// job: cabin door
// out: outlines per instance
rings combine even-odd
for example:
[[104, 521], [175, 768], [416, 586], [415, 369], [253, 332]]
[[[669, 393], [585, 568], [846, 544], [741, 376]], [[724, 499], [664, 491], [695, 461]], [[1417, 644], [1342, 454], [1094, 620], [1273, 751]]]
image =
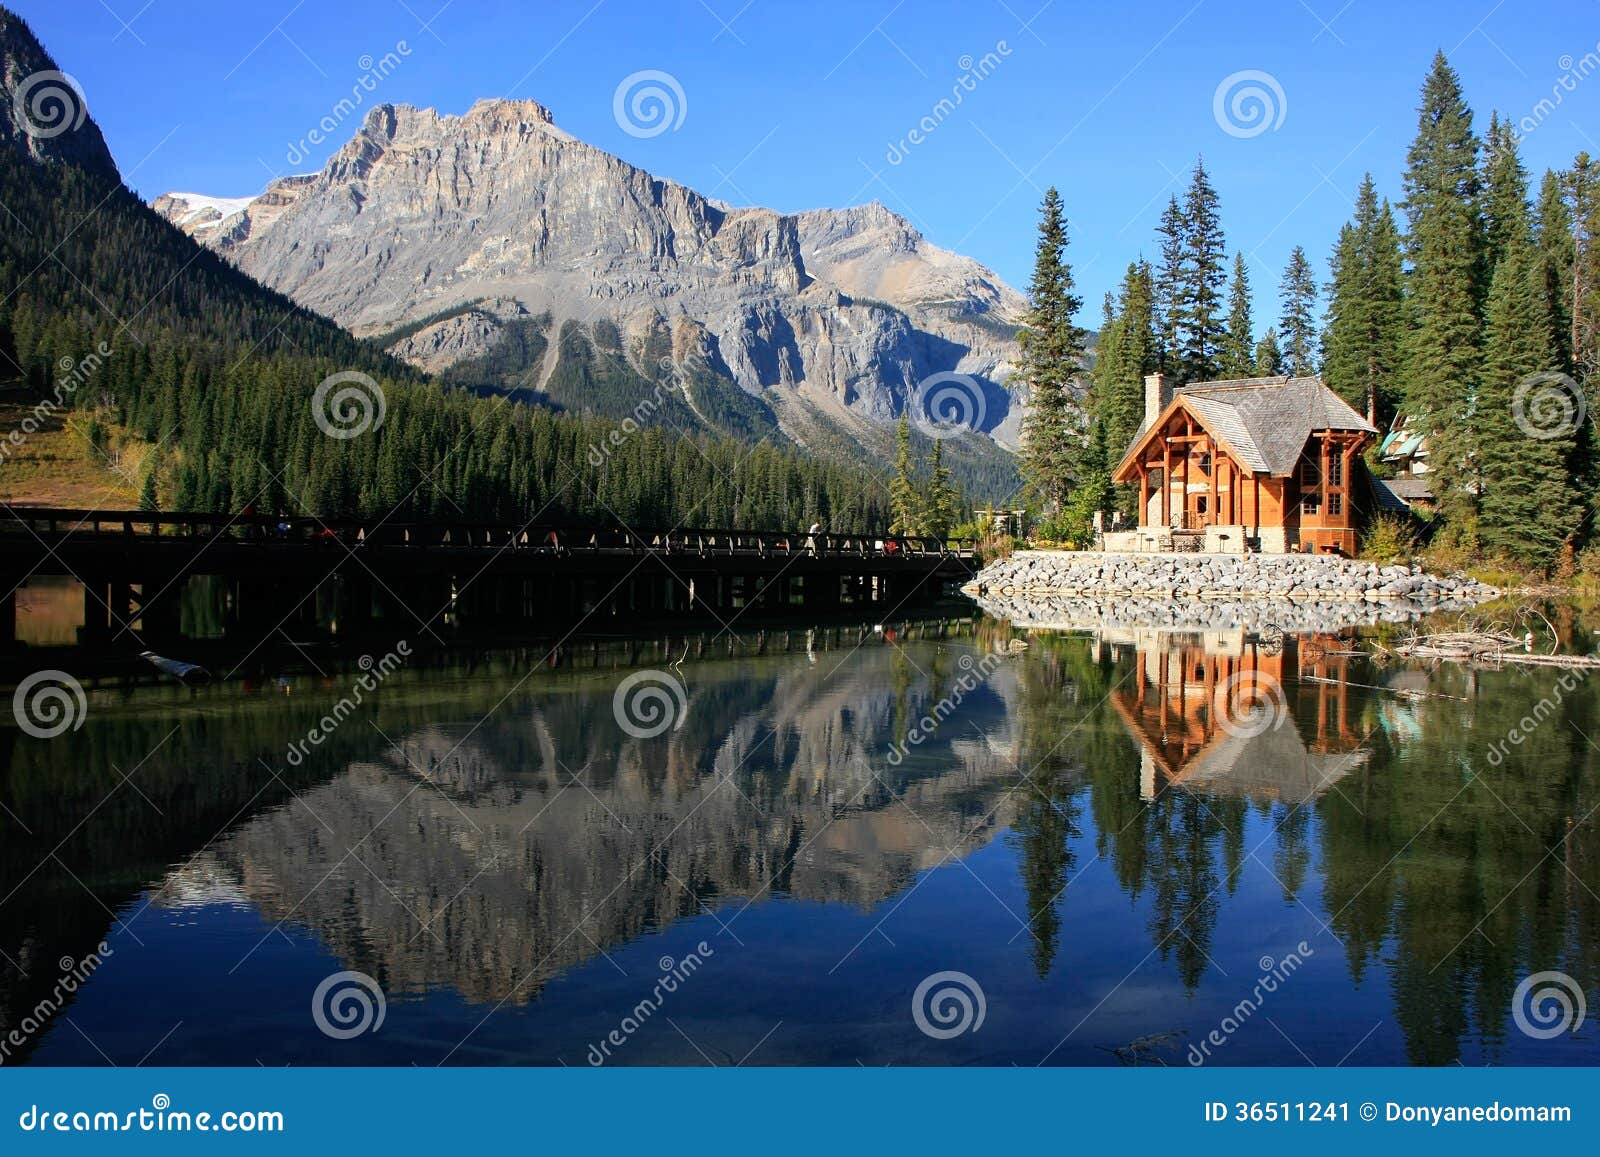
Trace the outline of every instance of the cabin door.
[[1212, 525], [1215, 521], [1215, 512], [1211, 510], [1211, 497], [1209, 493], [1192, 492], [1187, 495], [1185, 529], [1197, 530]]

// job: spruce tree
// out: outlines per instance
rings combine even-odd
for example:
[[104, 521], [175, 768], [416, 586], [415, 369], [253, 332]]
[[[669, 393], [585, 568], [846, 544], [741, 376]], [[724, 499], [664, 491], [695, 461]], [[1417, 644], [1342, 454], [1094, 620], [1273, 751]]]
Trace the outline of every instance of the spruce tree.
[[1485, 247], [1478, 162], [1479, 145], [1457, 74], [1440, 51], [1423, 86], [1417, 135], [1408, 152], [1404, 183], [1409, 230], [1406, 247], [1411, 264], [1411, 309], [1415, 323], [1408, 342], [1406, 404], [1428, 439], [1429, 462], [1440, 511], [1469, 536], [1474, 503], [1467, 476], [1475, 445], [1468, 414], [1479, 383], [1482, 286]]
[[895, 534], [918, 534], [918, 509], [917, 488], [912, 457], [909, 415], [902, 410], [896, 433], [896, 452], [894, 464], [894, 476], [890, 483], [889, 492], [891, 518], [890, 531]]
[[953, 484], [951, 474], [943, 459], [943, 440], [936, 438], [933, 443], [928, 466], [927, 487], [923, 503], [924, 513], [920, 529], [921, 533], [944, 539], [959, 519], [956, 490]]
[[1586, 384], [1600, 365], [1600, 165], [1585, 152], [1579, 152], [1566, 179], [1572, 233], [1573, 257], [1566, 297], [1569, 313], [1569, 345], [1572, 364]]
[[1303, 248], [1297, 245], [1293, 249], [1280, 285], [1281, 314], [1280, 327], [1285, 346], [1286, 372], [1297, 377], [1310, 376], [1316, 372], [1316, 280], [1310, 263]]
[[1216, 193], [1201, 160], [1197, 159], [1183, 207], [1184, 240], [1179, 315], [1179, 363], [1181, 375], [1188, 381], [1208, 380], [1217, 377], [1224, 332], [1222, 313], [1225, 244]]
[[1084, 357], [1084, 333], [1073, 321], [1082, 300], [1074, 294], [1072, 271], [1065, 257], [1068, 234], [1059, 193], [1053, 187], [1047, 190], [1041, 209], [1035, 265], [1029, 293], [1029, 309], [1018, 338], [1021, 349], [1018, 374], [1029, 387], [1029, 406], [1023, 429], [1022, 468], [1025, 481], [1049, 515], [1057, 514], [1078, 472], [1084, 444], [1084, 428], [1070, 388]]
[[1256, 347], [1255, 354], [1255, 377], [1275, 377], [1283, 374], [1283, 357], [1276, 328], [1270, 326]]
[[1157, 340], [1156, 351], [1157, 369], [1172, 376], [1180, 375], [1180, 330], [1182, 325], [1184, 270], [1187, 225], [1177, 197], [1173, 195], [1163, 212], [1157, 230], [1159, 241], [1159, 260], [1153, 276], [1153, 322]]
[[1571, 283], [1574, 255], [1572, 220], [1561, 175], [1547, 169], [1542, 180], [1534, 217], [1535, 244], [1538, 274], [1551, 326], [1552, 346], [1557, 352], [1560, 365], [1569, 372], [1573, 370], [1568, 289]]
[[1490, 124], [1484, 138], [1482, 167], [1485, 279], [1492, 278], [1493, 272], [1511, 241], [1529, 228], [1526, 203], [1528, 178], [1520, 157], [1514, 128], [1510, 120], [1501, 120], [1497, 112], [1492, 112]]
[[1253, 330], [1251, 292], [1245, 260], [1242, 253], [1236, 253], [1229, 288], [1229, 314], [1227, 328], [1221, 355], [1221, 373], [1228, 378], [1242, 378], [1253, 376], [1255, 341]]
[[1581, 412], [1575, 382], [1557, 371], [1559, 355], [1551, 339], [1547, 308], [1526, 213], [1519, 219], [1513, 208], [1503, 219], [1502, 249], [1487, 303], [1485, 357], [1473, 417], [1478, 436], [1471, 477], [1478, 494], [1478, 538], [1484, 549], [1532, 566], [1549, 567], [1577, 529], [1582, 509], [1570, 474]]
[[[1095, 434], [1103, 443], [1107, 476], [1131, 446], [1143, 422], [1143, 376], [1157, 370], [1157, 342], [1153, 322], [1152, 274], [1149, 265], [1141, 260], [1129, 264], [1114, 305], [1108, 298], [1106, 309], [1107, 322], [1102, 329], [1095, 367]], [[1132, 487], [1124, 486], [1115, 491], [1112, 501], [1128, 515], [1135, 514], [1136, 496]]]
[[1354, 220], [1342, 228], [1332, 261], [1323, 371], [1327, 385], [1381, 429], [1387, 424], [1399, 399], [1399, 375], [1402, 369], [1405, 328], [1402, 262], [1399, 236], [1388, 201], [1380, 202], [1369, 173], [1358, 190]]

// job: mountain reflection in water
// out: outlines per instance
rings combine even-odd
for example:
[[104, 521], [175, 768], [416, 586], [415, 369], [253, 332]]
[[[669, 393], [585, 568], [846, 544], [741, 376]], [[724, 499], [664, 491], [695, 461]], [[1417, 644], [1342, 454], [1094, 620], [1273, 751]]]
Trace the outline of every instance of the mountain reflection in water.
[[[513, 654], [402, 670], [299, 769], [282, 757], [349, 684], [337, 674], [319, 685], [96, 694], [84, 728], [46, 743], [8, 732], [0, 858], [0, 1032], [34, 1017], [63, 957], [79, 959], [103, 938], [116, 951], [9, 1063], [120, 1063], [160, 1046], [149, 1063], [573, 1063], [649, 991], [659, 968], [704, 942], [714, 954], [610, 1063], [702, 1063], [751, 1055], [748, 1063], [1175, 1063], [1251, 990], [1263, 961], [1308, 944], [1307, 963], [1211, 1063], [1562, 1063], [1600, 1062], [1592, 1028], [1543, 1042], [1515, 1030], [1511, 997], [1527, 973], [1559, 968], [1593, 994], [1600, 957], [1593, 688], [1580, 685], [1496, 767], [1486, 749], [1552, 690], [1555, 672], [1378, 669], [1343, 636], [1109, 628], [1083, 635], [1037, 633], [1012, 651], [1013, 629], [987, 621], [630, 643], [568, 656], [552, 671]], [[389, 1002], [383, 1031], [344, 1042], [318, 1032], [307, 1010], [312, 988], [337, 968], [373, 976]], [[988, 1008], [983, 1030], [942, 1041], [918, 1031], [908, 1004], [920, 980], [957, 969], [981, 984]], [[677, 726], [652, 739], [630, 737], [612, 713], [617, 683], [637, 669], [670, 670], [687, 690]]]

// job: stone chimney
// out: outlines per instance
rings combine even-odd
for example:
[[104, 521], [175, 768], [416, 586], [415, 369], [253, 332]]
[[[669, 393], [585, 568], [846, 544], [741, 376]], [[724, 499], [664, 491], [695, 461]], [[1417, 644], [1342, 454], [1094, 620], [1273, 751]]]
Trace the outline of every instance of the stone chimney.
[[1176, 386], [1169, 381], [1164, 373], [1158, 372], [1144, 376], [1144, 417], [1140, 430], [1141, 434], [1149, 430], [1160, 414], [1172, 400]]

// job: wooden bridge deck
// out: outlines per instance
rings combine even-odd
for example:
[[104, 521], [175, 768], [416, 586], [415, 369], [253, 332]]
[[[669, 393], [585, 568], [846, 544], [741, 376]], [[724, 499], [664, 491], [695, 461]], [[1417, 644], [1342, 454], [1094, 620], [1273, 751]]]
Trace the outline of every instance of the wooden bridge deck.
[[924, 601], [969, 578], [979, 565], [972, 544], [927, 537], [684, 528], [654, 529], [470, 522], [429, 522], [11, 507], [0, 506], [0, 593], [0, 645], [15, 638], [15, 589], [33, 575], [73, 577], [85, 585], [84, 637], [121, 636], [137, 621], [140, 631], [176, 631], [182, 592], [192, 576], [212, 576], [226, 583], [229, 622], [254, 628], [298, 615], [328, 615], [328, 597], [309, 597], [333, 583], [336, 620], [347, 630], [388, 614], [431, 624], [435, 617], [484, 625], [571, 620], [579, 615], [621, 621], [692, 613], [792, 609], [818, 610]]

